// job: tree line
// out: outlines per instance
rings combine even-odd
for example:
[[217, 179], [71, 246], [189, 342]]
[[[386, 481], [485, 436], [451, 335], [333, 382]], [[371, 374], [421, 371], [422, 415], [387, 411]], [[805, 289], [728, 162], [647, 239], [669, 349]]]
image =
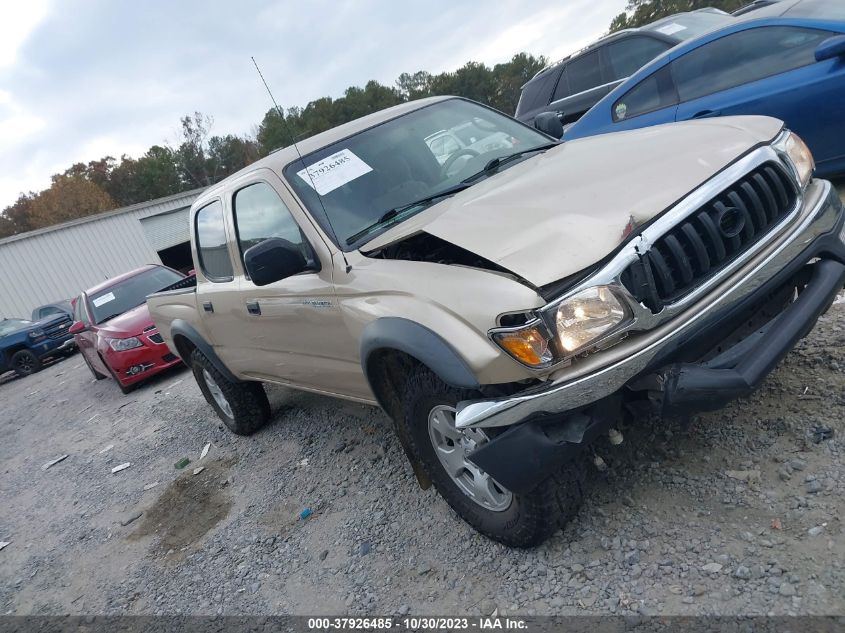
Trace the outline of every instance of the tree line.
[[[290, 107], [282, 113], [269, 109], [252, 135], [212, 134], [213, 117], [197, 112], [180, 118], [180, 137], [175, 143], [154, 145], [138, 158], [123, 155], [118, 160], [111, 156], [72, 165], [62, 173], [53, 175], [51, 185], [43, 191], [24, 193], [0, 213], [0, 238], [22, 233], [117, 208], [213, 184], [277, 149], [367, 114], [408, 101], [431, 96], [450, 94], [470, 98], [510, 114], [515, 111], [522, 86], [549, 63], [546, 58], [522, 52], [515, 55], [508, 61], [491, 66], [471, 61], [457, 70], [435, 74], [424, 71], [401, 74], [391, 87], [372, 80], [363, 87], [348, 87], [340, 98], [322, 97], [302, 107]], [[611, 31], [642, 25], [669, 14], [709, 6], [731, 10], [743, 4], [743, 0], [629, 0], [626, 11], [615, 17], [609, 27]]]

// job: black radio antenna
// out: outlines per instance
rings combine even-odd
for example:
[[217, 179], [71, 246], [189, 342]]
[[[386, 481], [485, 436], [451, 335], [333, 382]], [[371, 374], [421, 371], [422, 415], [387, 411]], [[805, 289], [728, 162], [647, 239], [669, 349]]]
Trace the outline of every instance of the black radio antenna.
[[340, 245], [340, 241], [334, 229], [324, 203], [311, 174], [300, 152], [295, 138], [289, 126], [283, 111], [276, 101], [269, 86], [254, 57], [250, 56], [254, 65], [286, 130], [304, 170], [308, 177], [312, 187], [316, 193], [328, 225], [339, 248], [342, 257], [346, 266], [346, 272], [349, 273], [351, 269], [342, 247]]

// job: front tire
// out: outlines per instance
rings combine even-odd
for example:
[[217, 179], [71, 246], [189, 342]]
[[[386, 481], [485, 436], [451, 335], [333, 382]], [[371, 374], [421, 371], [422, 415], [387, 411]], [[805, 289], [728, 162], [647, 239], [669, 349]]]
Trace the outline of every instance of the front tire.
[[83, 360], [88, 368], [91, 372], [95, 380], [103, 380], [109, 376], [104, 375], [97, 371], [85, 355], [86, 354], [82, 353]]
[[191, 355], [191, 367], [195, 378], [206, 400], [210, 404], [227, 427], [236, 435], [251, 435], [267, 424], [271, 414], [270, 404], [263, 386], [257, 382], [231, 382], [198, 350], [194, 350]]
[[582, 501], [584, 472], [580, 461], [564, 464], [560, 470], [527, 493], [515, 493], [506, 489], [464, 457], [490, 438], [483, 429], [459, 431], [454, 426], [455, 405], [461, 400], [478, 397], [477, 393], [452, 387], [444, 383], [428, 369], [421, 366], [408, 375], [403, 396], [403, 423], [412, 443], [412, 449], [440, 494], [462, 519], [484, 535], [508, 546], [525, 548], [539, 545], [575, 516]]
[[42, 367], [41, 361], [32, 351], [24, 349], [17, 352], [11, 357], [11, 366], [19, 377], [26, 377], [39, 371]]

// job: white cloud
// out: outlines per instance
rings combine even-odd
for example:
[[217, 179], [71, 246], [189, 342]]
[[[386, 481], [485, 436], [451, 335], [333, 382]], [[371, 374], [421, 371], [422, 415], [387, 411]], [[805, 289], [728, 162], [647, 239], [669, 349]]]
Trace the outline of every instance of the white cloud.
[[0, 68], [10, 66], [16, 62], [18, 51], [31, 33], [48, 14], [48, 0], [6, 0], [0, 4]]

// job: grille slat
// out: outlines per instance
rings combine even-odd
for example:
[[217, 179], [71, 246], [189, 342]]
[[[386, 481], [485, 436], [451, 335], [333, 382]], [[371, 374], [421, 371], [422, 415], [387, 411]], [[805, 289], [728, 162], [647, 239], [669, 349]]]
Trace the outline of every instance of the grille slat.
[[161, 333], [157, 333], [152, 335], [151, 335], [147, 338], [152, 342], [157, 344], [161, 344], [164, 343], [163, 337]]
[[794, 205], [797, 195], [797, 190], [791, 178], [778, 166], [768, 163], [757, 168], [717, 195], [664, 235], [656, 240], [648, 252], [626, 269], [620, 279], [635, 298], [656, 314], [665, 305], [679, 299], [703, 281], [729, 264], [775, 227]]

